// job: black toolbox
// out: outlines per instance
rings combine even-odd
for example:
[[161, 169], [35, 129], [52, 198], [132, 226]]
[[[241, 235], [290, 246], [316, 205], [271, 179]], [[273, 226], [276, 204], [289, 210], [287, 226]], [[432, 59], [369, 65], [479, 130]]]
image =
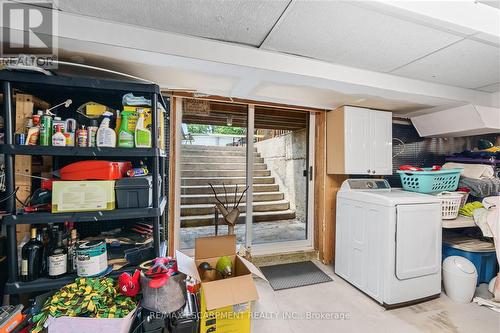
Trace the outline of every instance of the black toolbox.
[[[123, 178], [116, 180], [115, 184], [116, 204], [118, 209], [129, 208], [146, 208], [152, 206], [152, 175], [147, 175], [149, 176], [129, 177]], [[160, 186], [161, 184], [161, 179], [159, 178]]]

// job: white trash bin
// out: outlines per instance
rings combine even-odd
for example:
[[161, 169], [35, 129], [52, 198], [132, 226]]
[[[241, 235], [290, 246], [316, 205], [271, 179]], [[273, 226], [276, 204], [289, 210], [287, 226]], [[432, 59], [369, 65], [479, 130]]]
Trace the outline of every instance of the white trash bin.
[[470, 303], [474, 295], [478, 276], [476, 269], [473, 263], [464, 257], [456, 256], [450, 256], [445, 259], [442, 264], [443, 270], [443, 279], [445, 292], [450, 299], [458, 303]]

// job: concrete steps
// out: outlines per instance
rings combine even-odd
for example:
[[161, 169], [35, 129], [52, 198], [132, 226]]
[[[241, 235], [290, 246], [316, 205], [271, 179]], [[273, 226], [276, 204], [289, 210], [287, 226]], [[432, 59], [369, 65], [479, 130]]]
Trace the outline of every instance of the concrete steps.
[[[192, 155], [188, 156], [181, 156], [181, 164], [188, 163], [220, 163], [221, 161], [229, 163], [246, 163], [246, 156], [223, 156], [225, 157], [206, 155], [208, 156], [196, 155]], [[264, 163], [264, 159], [261, 157], [254, 157], [254, 163]]]
[[[181, 146], [182, 151], [211, 151], [209, 152], [218, 151], [246, 151], [246, 147], [244, 146], [217, 146], [195, 145], [187, 145], [187, 144]], [[254, 148], [254, 151], [257, 152], [257, 148]]]
[[[216, 171], [225, 170], [245, 170], [246, 166], [246, 163], [234, 163], [223, 161], [225, 162], [213, 163], [205, 162], [199, 161], [201, 162], [197, 162], [181, 163], [181, 170], [218, 170]], [[254, 163], [254, 170], [267, 170], [267, 165], [263, 163]]]
[[[253, 222], [259, 223], [260, 222], [274, 222], [282, 220], [289, 220], [295, 218], [295, 212], [291, 210], [283, 210], [285, 211], [262, 212], [253, 212]], [[187, 216], [181, 216], [181, 227], [192, 227], [209, 226], [214, 224], [214, 214], [207, 215]], [[237, 223], [240, 224], [245, 223], [245, 213], [241, 213]], [[224, 224], [223, 220], [219, 217], [219, 224]]]
[[[181, 170], [181, 177], [240, 177], [246, 177], [246, 170]], [[258, 177], [262, 177], [271, 176], [271, 171], [269, 170], [254, 170], [253, 176]]]
[[[229, 202], [232, 203], [234, 199], [234, 193], [237, 183], [239, 194], [244, 190], [246, 183], [246, 147], [182, 145], [181, 150], [181, 227], [188, 227], [213, 225], [215, 199], [209, 184], [213, 185], [217, 193], [221, 195], [220, 199], [224, 201], [224, 190], [222, 184], [225, 184]], [[295, 218], [295, 212], [290, 209], [290, 204], [275, 182], [275, 178], [271, 176], [271, 171], [267, 169], [267, 165], [256, 149], [254, 153], [253, 196], [253, 218], [255, 222], [259, 222], [287, 220]], [[243, 224], [245, 217], [245, 197], [239, 207], [242, 213], [238, 222]]]
[[[277, 201], [273, 201], [253, 202], [253, 212], [264, 212], [275, 211], [288, 210], [290, 205], [287, 200], [281, 200]], [[207, 215], [213, 213], [214, 207], [213, 202], [208, 204], [195, 204], [181, 205], [181, 216], [203, 215]], [[242, 212], [246, 211], [245, 210], [245, 205], [240, 205], [238, 209]]]
[[[181, 195], [194, 195], [209, 194], [213, 194], [212, 189], [207, 185], [193, 185], [189, 186], [181, 186]], [[261, 192], [278, 192], [280, 187], [276, 184], [254, 184], [253, 187], [254, 194]], [[236, 187], [236, 185], [226, 184], [226, 192], [234, 194]], [[223, 185], [213, 185], [217, 193], [224, 193]], [[240, 193], [245, 189], [244, 181], [242, 185], [238, 185], [238, 192]]]
[[[214, 204], [215, 196], [212, 194], [194, 194], [189, 195], [181, 195], [181, 204], [184, 205], [211, 204]], [[279, 201], [284, 199], [284, 194], [280, 192], [258, 192], [253, 194], [253, 202]], [[230, 207], [234, 202], [234, 192], [228, 192], [228, 200]], [[225, 202], [225, 196], [222, 192], [219, 197], [221, 201]], [[241, 202], [246, 202], [246, 196], [243, 196]], [[239, 192], [236, 199], [238, 200], [241, 194]]]
[[[221, 184], [230, 185], [236, 185], [234, 184], [242, 185], [246, 185], [246, 177], [216, 177], [218, 176], [213, 177], [207, 176], [209, 177], [181, 177], [181, 186], [204, 185], [212, 184], [213, 185], [223, 185]], [[253, 177], [253, 184], [274, 184], [275, 180], [274, 177]]]

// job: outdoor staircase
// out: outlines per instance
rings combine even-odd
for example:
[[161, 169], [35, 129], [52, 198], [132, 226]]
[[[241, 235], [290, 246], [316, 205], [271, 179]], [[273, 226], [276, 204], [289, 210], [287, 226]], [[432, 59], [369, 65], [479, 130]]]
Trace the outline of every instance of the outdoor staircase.
[[[218, 194], [221, 201], [225, 201], [224, 190], [222, 184], [226, 187], [230, 207], [234, 201], [234, 194], [237, 184], [239, 194], [244, 190], [246, 181], [246, 147], [221, 146], [182, 145], [181, 160], [181, 227], [196, 227], [214, 225], [214, 207], [215, 199], [209, 183], [213, 185]], [[267, 167], [264, 160], [255, 148], [254, 155], [254, 168], [253, 187], [254, 195], [253, 212], [254, 222], [260, 222], [295, 219], [295, 212], [290, 209], [290, 203], [286, 200]], [[241, 213], [238, 223], [244, 223], [245, 215], [245, 196], [239, 207]]]

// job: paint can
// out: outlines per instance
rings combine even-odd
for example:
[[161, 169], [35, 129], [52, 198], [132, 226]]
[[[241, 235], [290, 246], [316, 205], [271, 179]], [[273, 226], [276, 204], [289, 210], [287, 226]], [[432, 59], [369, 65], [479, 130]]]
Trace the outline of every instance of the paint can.
[[107, 269], [108, 265], [107, 261], [107, 257], [106, 242], [102, 240], [97, 240], [95, 241], [82, 241], [78, 242], [76, 249], [76, 259], [77, 275], [81, 277], [89, 277], [101, 274]]

